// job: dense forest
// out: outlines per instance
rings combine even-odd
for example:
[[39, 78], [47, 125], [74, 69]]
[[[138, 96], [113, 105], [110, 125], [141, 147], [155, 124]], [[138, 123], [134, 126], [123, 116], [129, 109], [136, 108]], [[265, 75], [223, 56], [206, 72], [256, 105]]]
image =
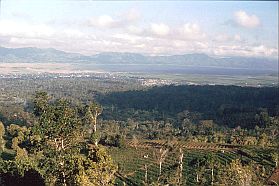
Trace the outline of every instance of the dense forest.
[[139, 90], [120, 92], [113, 92], [99, 97], [99, 102], [105, 106], [111, 106], [116, 113], [109, 111], [104, 115], [104, 118], [108, 118], [111, 114], [118, 120], [123, 116], [119, 113], [123, 110], [127, 110], [131, 109], [138, 110], [142, 110], [153, 113], [158, 111], [158, 116], [157, 120], [169, 118], [176, 118], [177, 114], [184, 111], [194, 113], [204, 120], [212, 120], [221, 126], [235, 127], [239, 126], [245, 128], [253, 128], [257, 125], [263, 127], [268, 124], [267, 118], [264, 117], [279, 115], [279, 96], [278, 88], [274, 87], [256, 88], [252, 87], [224, 86], [166, 86], [162, 87], [156, 87], [146, 90]]

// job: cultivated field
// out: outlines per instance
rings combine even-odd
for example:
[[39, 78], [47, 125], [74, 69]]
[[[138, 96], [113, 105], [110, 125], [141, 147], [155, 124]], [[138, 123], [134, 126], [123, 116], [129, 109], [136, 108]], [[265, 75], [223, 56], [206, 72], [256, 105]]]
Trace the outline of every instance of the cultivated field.
[[[252, 148], [222, 144], [195, 143], [177, 142], [172, 143], [161, 141], [153, 141], [144, 140], [146, 141], [141, 141], [136, 144], [130, 141], [127, 148], [123, 149], [115, 148], [110, 148], [109, 151], [114, 161], [118, 166], [117, 178], [116, 185], [149, 185], [154, 182], [162, 178], [166, 178], [170, 180], [177, 175], [179, 164], [179, 148], [181, 148], [183, 152], [183, 170], [182, 185], [206, 185], [211, 183], [211, 171], [208, 169], [200, 170], [197, 164], [197, 160], [202, 164], [208, 154], [213, 154], [216, 159], [214, 164], [227, 165], [233, 160], [239, 159], [242, 161], [249, 163], [253, 163], [264, 170], [262, 177], [262, 179], [267, 179], [274, 169], [274, 162], [271, 161], [270, 157], [270, 153], [276, 150], [271, 148], [267, 149], [256, 148]], [[162, 174], [159, 176], [159, 166], [158, 153], [160, 148], [169, 149], [165, 159], [162, 164]], [[146, 177], [146, 167], [147, 169], [147, 183], [145, 183]], [[197, 182], [197, 174], [199, 174], [199, 182]], [[216, 182], [215, 185], [219, 185]]]

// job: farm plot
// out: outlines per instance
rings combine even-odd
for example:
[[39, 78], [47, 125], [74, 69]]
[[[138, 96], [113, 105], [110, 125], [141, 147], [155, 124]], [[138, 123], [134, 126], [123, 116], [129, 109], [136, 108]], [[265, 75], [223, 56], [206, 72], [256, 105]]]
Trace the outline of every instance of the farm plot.
[[[167, 152], [166, 157], [162, 163], [161, 176], [160, 172], [158, 154], [159, 149], [167, 147], [167, 143], [160, 141], [142, 141], [137, 144], [137, 147], [133, 147], [132, 144], [127, 147], [122, 149], [116, 148], [110, 148], [109, 151], [114, 161], [118, 166], [116, 185], [125, 185], [123, 184], [134, 186], [149, 185], [159, 180], [162, 183], [168, 183], [176, 179], [179, 174], [179, 153], [178, 148], [183, 148], [183, 164], [182, 181], [179, 182], [183, 185], [191, 185], [210, 184], [211, 180], [211, 171], [208, 169], [201, 170], [198, 165], [201, 164], [205, 164], [206, 158], [209, 154], [214, 155], [216, 164], [224, 165], [224, 166], [237, 159], [250, 163], [255, 163], [265, 167], [265, 171], [270, 175], [274, 168], [272, 163], [268, 157], [269, 151], [263, 151], [259, 154], [251, 150], [243, 149], [240, 150], [235, 147], [231, 147], [226, 145], [216, 144], [184, 144], [174, 143], [173, 149]], [[199, 178], [197, 180], [197, 174]], [[240, 153], [245, 152], [247, 153]]]

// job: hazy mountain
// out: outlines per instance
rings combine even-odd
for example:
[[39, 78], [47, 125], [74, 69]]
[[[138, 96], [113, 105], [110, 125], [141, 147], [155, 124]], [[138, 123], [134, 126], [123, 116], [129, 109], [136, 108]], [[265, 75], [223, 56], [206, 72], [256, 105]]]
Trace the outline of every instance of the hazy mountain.
[[241, 57], [212, 57], [205, 54], [188, 54], [182, 55], [160, 56], [146, 56], [141, 54], [133, 53], [122, 53], [110, 52], [102, 53], [90, 56], [80, 55], [82, 54], [69, 53], [61, 51], [54, 49], [24, 48], [6, 48], [0, 47], [0, 62], [47, 62], [70, 63], [85, 63], [108, 64], [147, 64], [170, 65], [181, 65], [185, 66], [206, 67], [213, 67], [236, 68], [263, 69], [267, 69], [278, 70], [278, 60], [272, 59], [263, 58]]
[[78, 58], [83, 55], [71, 53], [67, 53], [63, 51], [57, 50], [52, 48], [44, 49], [30, 47], [26, 48], [8, 48], [0, 47], [0, 62], [51, 62], [68, 62], [74, 59], [78, 59]]
[[129, 63], [133, 64], [134, 63], [138, 64], [145, 63], [149, 62], [148, 57], [145, 56], [140, 54], [134, 53], [122, 53], [110, 52], [107, 52], [103, 53], [97, 54], [93, 56], [92, 55], [90, 59], [95, 62], [100, 63]]

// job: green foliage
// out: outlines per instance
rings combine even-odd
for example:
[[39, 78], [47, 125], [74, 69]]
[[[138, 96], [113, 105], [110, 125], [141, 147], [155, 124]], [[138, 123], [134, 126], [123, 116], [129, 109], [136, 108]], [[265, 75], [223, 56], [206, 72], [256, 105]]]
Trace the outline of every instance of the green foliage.
[[223, 176], [220, 179], [221, 184], [236, 186], [258, 185], [261, 185], [260, 181], [257, 178], [255, 172], [252, 167], [253, 166], [247, 165], [243, 165], [240, 160], [236, 159], [238, 160], [233, 160], [229, 165], [228, 167], [224, 168], [223, 172]]
[[97, 132], [95, 132], [91, 134], [90, 137], [90, 142], [94, 144], [98, 144], [98, 143], [100, 139], [100, 134]]
[[104, 134], [106, 135], [102, 135], [100, 139], [99, 143], [106, 146], [115, 147], [124, 148], [126, 147], [126, 143], [125, 138], [124, 136], [119, 134], [110, 135], [108, 134]]
[[126, 142], [124, 136], [122, 135], [117, 134], [115, 137], [115, 146], [121, 148], [125, 148], [126, 146]]
[[4, 134], [5, 136], [5, 127], [1, 121], [0, 122], [0, 152], [4, 151], [5, 145]]
[[[211, 169], [213, 166], [213, 185], [226, 185], [230, 180], [227, 172], [233, 161], [240, 160], [238, 165], [252, 171], [252, 185], [261, 185], [272, 173], [274, 169], [274, 163], [270, 158], [270, 154], [276, 150], [268, 149], [259, 149], [255, 147], [248, 150], [246, 149], [241, 149], [248, 153], [245, 155], [238, 153], [231, 149], [223, 150], [225, 151], [214, 149], [187, 149], [183, 148], [182, 150], [184, 154], [183, 159], [183, 171], [182, 178], [183, 182], [182, 185], [211, 185]], [[146, 140], [147, 144], [154, 144], [154, 147], [143, 147], [143, 142], [139, 141], [140, 145], [137, 149], [133, 147], [129, 146], [125, 149], [117, 148], [110, 148], [109, 151], [114, 162], [118, 164], [118, 176], [117, 183], [121, 182], [120, 180], [125, 181], [127, 185], [143, 185], [145, 172], [144, 165], [148, 164], [148, 184], [159, 185], [178, 185], [179, 171], [179, 152], [177, 148], [170, 152], [162, 165], [162, 173], [160, 177], [159, 174], [158, 157], [153, 152], [157, 150], [156, 141], [150, 140]], [[182, 144], [193, 147], [195, 143], [181, 142]], [[207, 147], [205, 143], [203, 147]], [[149, 158], [145, 158], [146, 154]], [[197, 173], [198, 175], [198, 183], [197, 180]], [[199, 146], [203, 144], [196, 144]]]
[[113, 164], [111, 157], [107, 154], [106, 150], [102, 147], [94, 147], [89, 151], [88, 158], [92, 161], [90, 162], [94, 162], [93, 165], [94, 169], [90, 170], [88, 170], [89, 179], [92, 181], [93, 185], [113, 185], [114, 181], [113, 180], [114, 174], [116, 171], [116, 166], [114, 165]]
[[276, 162], [275, 163], [275, 167], [279, 166], [278, 165], [279, 157], [279, 153], [277, 152], [275, 152], [271, 154], [271, 157], [272, 161]]
[[5, 133], [5, 128], [4, 124], [0, 121], [0, 136], [3, 137]]
[[50, 98], [46, 92], [37, 92], [34, 99], [34, 114], [38, 116], [41, 115], [47, 111], [49, 105], [48, 104], [48, 103], [50, 99]]
[[35, 96], [34, 113], [37, 117], [36, 122], [32, 127], [27, 128], [12, 124], [7, 127], [8, 137], [15, 155], [13, 159], [9, 160], [1, 160], [0, 162], [3, 167], [0, 171], [0, 175], [4, 173], [15, 173], [23, 177], [29, 170], [35, 170], [45, 181], [45, 185], [109, 185], [114, 183], [114, 174], [116, 169], [105, 149], [101, 147], [97, 147], [91, 148], [86, 137], [88, 135], [85, 129], [82, 116], [80, 116], [79, 108], [65, 99], [54, 100], [50, 102], [48, 95], [45, 93], [39, 93]]

